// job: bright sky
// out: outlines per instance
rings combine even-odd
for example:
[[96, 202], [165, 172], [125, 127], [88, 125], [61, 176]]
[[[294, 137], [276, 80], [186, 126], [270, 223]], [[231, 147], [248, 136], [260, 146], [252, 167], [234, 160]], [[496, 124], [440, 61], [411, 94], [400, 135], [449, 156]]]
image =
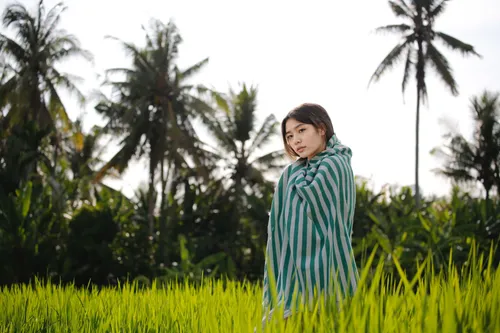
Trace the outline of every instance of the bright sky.
[[[340, 140], [352, 148], [354, 174], [371, 179], [373, 188], [377, 189], [385, 184], [410, 185], [414, 183], [415, 111], [415, 83], [411, 80], [404, 103], [401, 91], [402, 63], [376, 84], [366, 88], [369, 78], [380, 62], [398, 41], [395, 36], [374, 34], [373, 30], [378, 26], [402, 22], [393, 16], [386, 0], [342, 1], [244, 1], [227, 0], [197, 1], [187, 0], [179, 1], [67, 0], [68, 11], [63, 14], [62, 27], [79, 38], [83, 47], [92, 52], [95, 58], [94, 67], [78, 61], [70, 62], [64, 69], [83, 77], [86, 81], [79, 86], [87, 93], [99, 87], [104, 69], [129, 65], [129, 60], [117, 42], [103, 38], [108, 34], [139, 45], [145, 43], [141, 25], [148, 25], [151, 16], [166, 22], [172, 17], [184, 40], [180, 50], [179, 66], [186, 67], [206, 57], [210, 58], [209, 65], [196, 77], [198, 82], [225, 92], [231, 87], [237, 88], [239, 82], [258, 85], [258, 115], [261, 120], [273, 112], [280, 121], [290, 109], [303, 102], [317, 102], [328, 110]], [[484, 59], [466, 58], [438, 45], [450, 62], [459, 85], [460, 97], [452, 97], [433, 73], [428, 74], [429, 107], [421, 109], [420, 178], [424, 194], [448, 194], [449, 182], [434, 175], [432, 169], [441, 166], [440, 161], [428, 154], [431, 149], [442, 144], [446, 127], [439, 122], [443, 118], [450, 118], [463, 134], [469, 136], [471, 131], [469, 98], [485, 89], [500, 91], [500, 2], [496, 0], [451, 0], [445, 14], [438, 20], [436, 28], [475, 46]], [[122, 180], [109, 183], [130, 195], [147, 176], [145, 164], [135, 164], [126, 171]], [[91, 102], [86, 108], [86, 128], [101, 121], [95, 113]], [[73, 101], [66, 99], [70, 115], [74, 120], [82, 111]], [[38, 0], [23, 0], [23, 4], [35, 8]], [[1, 11], [11, 0], [0, 0]], [[117, 150], [112, 145], [105, 156], [109, 156]], [[281, 143], [277, 140], [274, 148], [281, 148]], [[57, 2], [46, 1], [48, 8]]]

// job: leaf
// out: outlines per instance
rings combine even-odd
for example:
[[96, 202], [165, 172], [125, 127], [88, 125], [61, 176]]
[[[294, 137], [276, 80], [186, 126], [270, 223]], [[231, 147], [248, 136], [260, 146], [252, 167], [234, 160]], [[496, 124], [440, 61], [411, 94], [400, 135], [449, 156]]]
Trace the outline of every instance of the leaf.
[[181, 234], [178, 237], [178, 238], [180, 245], [181, 268], [183, 272], [187, 272], [189, 268], [190, 264], [189, 255], [189, 251], [186, 246], [187, 241], [185, 236]]
[[482, 56], [475, 51], [473, 46], [469, 44], [465, 43], [460, 40], [456, 38], [441, 32], [436, 32], [436, 38], [440, 40], [446, 46], [452, 50], [460, 52], [463, 56], [472, 55], [479, 56], [477, 57], [482, 58]]
[[369, 81], [369, 86], [371, 82], [377, 82], [386, 71], [394, 67], [394, 66], [401, 58], [403, 51], [410, 47], [413, 40], [413, 34], [412, 36], [407, 37], [393, 48], [387, 55], [379, 65], [375, 71], [372, 75]]
[[431, 223], [425, 218], [421, 216], [420, 217], [420, 221], [425, 230], [427, 230], [429, 233], [431, 230]]
[[447, 59], [429, 42], [427, 45], [427, 52], [426, 56], [430, 61], [430, 65], [432, 65], [442, 80], [445, 84], [450, 90], [450, 91], [454, 96], [458, 95], [458, 91], [457, 84], [455, 80], [450, 66]]
[[83, 149], [84, 143], [84, 137], [81, 131], [80, 131], [74, 134], [74, 142], [76, 151], [79, 152]]
[[199, 262], [196, 265], [197, 268], [203, 269], [206, 267], [212, 266], [218, 263], [226, 257], [226, 253], [222, 252], [220, 252], [208, 256], [204, 258]]
[[382, 32], [391, 33], [395, 33], [399, 32], [400, 33], [404, 33], [410, 30], [411, 30], [411, 26], [410, 26], [406, 24], [396, 24], [394, 25], [390, 25], [378, 27], [375, 31], [378, 33], [384, 33]]
[[21, 214], [24, 220], [25, 217], [26, 219], [27, 214], [28, 214], [31, 202], [32, 188], [32, 182], [28, 182], [26, 186], [21, 194], [22, 206], [22, 210]]
[[376, 224], [380, 226], [382, 226], [382, 224], [379, 219], [373, 212], [369, 211], [368, 210], [368, 215], [372, 221]]
[[409, 77], [411, 73], [413, 63], [412, 58], [413, 49], [410, 47], [407, 52], [406, 58], [404, 71], [403, 75], [402, 86], [402, 91], [403, 93], [406, 91], [406, 87], [408, 82]]
[[396, 17], [402, 17], [412, 19], [415, 14], [412, 11], [405, 3], [406, 2], [402, 1], [401, 0], [399, 4], [394, 1], [389, 1], [389, 6], [390, 4], [391, 9]]
[[373, 233], [378, 243], [386, 253], [390, 254], [392, 253], [392, 249], [389, 238], [382, 232], [377, 228], [373, 228]]

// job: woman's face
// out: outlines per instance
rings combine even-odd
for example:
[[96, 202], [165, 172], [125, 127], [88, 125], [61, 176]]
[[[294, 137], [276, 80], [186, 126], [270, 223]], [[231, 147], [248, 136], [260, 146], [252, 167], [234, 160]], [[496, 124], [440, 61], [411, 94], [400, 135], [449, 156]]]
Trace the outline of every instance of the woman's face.
[[287, 144], [292, 148], [299, 157], [309, 159], [325, 149], [325, 131], [322, 129], [316, 129], [313, 125], [302, 123], [292, 118], [289, 118], [286, 123], [286, 132], [285, 136]]

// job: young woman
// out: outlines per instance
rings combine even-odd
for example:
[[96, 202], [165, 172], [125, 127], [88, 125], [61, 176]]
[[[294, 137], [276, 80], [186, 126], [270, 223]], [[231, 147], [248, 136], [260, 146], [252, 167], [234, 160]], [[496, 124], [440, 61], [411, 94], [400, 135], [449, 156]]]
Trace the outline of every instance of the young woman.
[[[275, 191], [268, 224], [268, 239], [264, 272], [263, 305], [265, 311], [273, 312], [277, 306], [283, 306], [285, 319], [292, 314], [292, 308], [300, 302], [312, 304], [323, 296], [325, 300], [334, 294], [338, 303], [343, 296], [354, 294], [358, 279], [358, 273], [351, 245], [351, 239], [356, 196], [356, 191], [353, 173], [351, 167], [351, 149], [340, 143], [336, 136], [329, 116], [324, 108], [316, 104], [303, 104], [289, 112], [282, 122], [281, 127], [285, 150], [296, 161], [286, 167], [279, 180]], [[299, 298], [293, 299], [295, 292]]]

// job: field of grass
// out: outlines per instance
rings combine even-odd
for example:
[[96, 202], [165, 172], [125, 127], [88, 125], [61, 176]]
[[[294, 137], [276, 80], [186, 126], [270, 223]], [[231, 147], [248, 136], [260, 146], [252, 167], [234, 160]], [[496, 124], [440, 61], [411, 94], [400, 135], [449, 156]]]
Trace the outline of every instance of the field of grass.
[[183, 283], [171, 283], [161, 287], [154, 284], [149, 288], [139, 288], [134, 284], [127, 284], [116, 288], [92, 289], [79, 289], [68, 286], [63, 287], [53, 284], [18, 285], [4, 288], [0, 294], [0, 332], [212, 332], [255, 332], [295, 332], [500, 332], [500, 270], [496, 269], [481, 257], [470, 265], [471, 269], [459, 271], [452, 268], [443, 273], [433, 274], [427, 265], [421, 267], [416, 277], [409, 282], [398, 265], [398, 282], [392, 282], [394, 277], [382, 273], [381, 265], [375, 270], [362, 272], [360, 287], [353, 299], [347, 301], [341, 308], [323, 307], [300, 311], [285, 323], [276, 316], [261, 331], [261, 287], [257, 285], [218, 281], [206, 281], [197, 287]]

